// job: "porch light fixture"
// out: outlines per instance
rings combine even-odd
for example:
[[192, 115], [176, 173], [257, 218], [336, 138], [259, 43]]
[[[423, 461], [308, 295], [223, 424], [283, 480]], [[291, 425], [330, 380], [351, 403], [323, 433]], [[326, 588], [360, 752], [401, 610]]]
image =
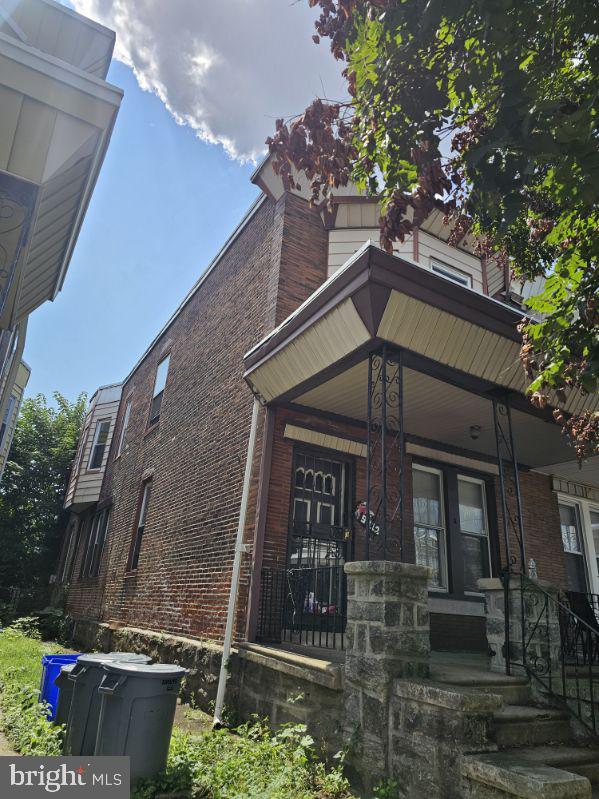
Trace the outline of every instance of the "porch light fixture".
[[479, 437], [481, 432], [481, 426], [479, 425], [471, 425], [469, 429], [471, 439], [476, 441]]

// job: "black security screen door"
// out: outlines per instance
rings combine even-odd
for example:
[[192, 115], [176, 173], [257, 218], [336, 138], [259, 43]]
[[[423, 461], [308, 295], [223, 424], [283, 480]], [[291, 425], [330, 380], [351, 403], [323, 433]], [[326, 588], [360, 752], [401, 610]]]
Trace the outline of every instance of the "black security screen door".
[[346, 599], [343, 566], [347, 557], [348, 540], [351, 463], [329, 457], [317, 451], [297, 449], [294, 454], [291, 495], [288, 559], [283, 588], [283, 638], [293, 642], [317, 646], [338, 647], [343, 645]]
[[347, 524], [347, 464], [304, 451], [296, 451], [294, 459], [290, 530], [289, 566], [309, 568], [342, 565], [346, 556], [345, 528]]

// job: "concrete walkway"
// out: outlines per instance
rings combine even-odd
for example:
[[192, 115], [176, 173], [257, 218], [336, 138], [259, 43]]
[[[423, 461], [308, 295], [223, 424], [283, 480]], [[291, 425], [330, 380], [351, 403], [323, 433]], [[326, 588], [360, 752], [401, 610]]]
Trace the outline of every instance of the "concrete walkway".
[[16, 756], [18, 753], [14, 751], [10, 745], [4, 734], [0, 730], [0, 756]]

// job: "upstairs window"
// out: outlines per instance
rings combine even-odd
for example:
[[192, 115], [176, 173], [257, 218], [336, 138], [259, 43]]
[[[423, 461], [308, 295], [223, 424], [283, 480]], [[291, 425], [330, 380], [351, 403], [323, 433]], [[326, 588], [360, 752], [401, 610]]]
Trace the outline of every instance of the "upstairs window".
[[460, 285], [472, 288], [472, 276], [454, 267], [437, 260], [431, 259], [431, 268], [433, 272], [451, 281]]
[[129, 421], [130, 414], [132, 401], [128, 398], [126, 405], [121, 428], [118, 445], [117, 453], [117, 457], [120, 456], [124, 448], [126, 441], [126, 433]]
[[4, 417], [0, 426], [0, 452], [5, 444], [5, 438], [7, 430], [11, 420], [15, 404], [16, 404], [16, 397], [12, 394], [9, 399], [7, 407], [5, 412]]
[[97, 422], [88, 465], [88, 469], [92, 470], [101, 468], [104, 458], [110, 427], [110, 419], [106, 420], [100, 420]]
[[167, 355], [159, 364], [157, 368], [148, 423], [148, 427], [155, 425], [159, 420], [162, 401], [168, 374], [170, 355]]
[[127, 565], [127, 571], [133, 571], [137, 570], [142, 540], [145, 528], [146, 521], [152, 486], [152, 481], [148, 480], [143, 484], [139, 503], [136, 523], [134, 528], [133, 537], [128, 564]]

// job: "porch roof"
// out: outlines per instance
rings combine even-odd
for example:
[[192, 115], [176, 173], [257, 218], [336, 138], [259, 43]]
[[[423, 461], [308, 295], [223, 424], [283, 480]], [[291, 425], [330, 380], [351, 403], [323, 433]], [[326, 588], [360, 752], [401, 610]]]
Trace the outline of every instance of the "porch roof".
[[[510, 391], [521, 462], [535, 469], [576, 460], [552, 419], [550, 411], [537, 412], [524, 395], [526, 382], [519, 359], [520, 337], [517, 328], [523, 312], [472, 290], [453, 283], [403, 259], [388, 254], [368, 243], [289, 317], [245, 355], [245, 378], [253, 391], [266, 402], [287, 402], [365, 422], [367, 397], [367, 354], [386, 341], [404, 352], [406, 432], [493, 456], [494, 444], [490, 399], [499, 392]], [[599, 406], [599, 398], [571, 393], [565, 409], [570, 412]], [[599, 459], [593, 459], [581, 479], [592, 484], [599, 482]], [[480, 425], [482, 433], [474, 442], [468, 438], [469, 425]], [[559, 474], [559, 469], [551, 467], [551, 474]]]

